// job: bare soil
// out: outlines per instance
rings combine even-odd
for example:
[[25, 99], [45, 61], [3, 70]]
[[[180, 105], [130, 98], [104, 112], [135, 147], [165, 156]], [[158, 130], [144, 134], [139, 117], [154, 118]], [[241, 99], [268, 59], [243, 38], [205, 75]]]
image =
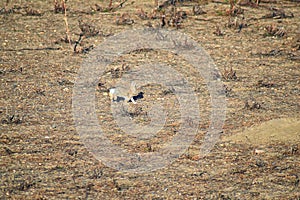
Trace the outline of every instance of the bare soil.
[[[54, 3], [40, 0], [34, 1], [11, 1], [0, 3], [0, 82], [0, 199], [300, 199], [300, 127], [299, 123], [300, 81], [300, 3], [296, 0], [262, 0], [258, 6], [243, 0], [231, 10], [228, 1], [198, 1], [200, 7], [204, 12], [196, 14], [191, 11], [198, 3], [194, 1], [186, 1], [182, 4], [177, 4], [177, 11], [185, 11], [187, 15], [177, 27], [171, 24], [165, 24], [164, 29], [176, 29], [189, 35], [207, 51], [221, 72], [227, 100], [227, 115], [221, 140], [215, 146], [210, 154], [203, 158], [198, 157], [200, 147], [210, 121], [210, 97], [203, 79], [196, 74], [188, 63], [175, 55], [161, 51], [140, 51], [124, 55], [110, 66], [99, 80], [96, 90], [98, 119], [114, 143], [133, 152], [144, 152], [155, 151], [175, 134], [179, 126], [178, 117], [178, 103], [172, 93], [157, 85], [148, 85], [140, 88], [145, 94], [143, 99], [139, 99], [137, 104], [130, 104], [128, 109], [134, 121], [143, 124], [147, 124], [147, 109], [155, 102], [159, 102], [168, 107], [169, 113], [165, 128], [159, 132], [157, 137], [147, 142], [134, 142], [134, 138], [126, 136], [117, 126], [110, 111], [110, 102], [107, 91], [112, 85], [130, 69], [152, 61], [161, 62], [178, 70], [192, 83], [199, 100], [202, 116], [199, 132], [187, 151], [171, 165], [157, 171], [140, 174], [123, 173], [107, 167], [87, 150], [76, 131], [72, 113], [72, 90], [82, 62], [94, 48], [108, 37], [128, 29], [153, 26], [158, 28], [162, 23], [162, 15], [166, 15], [166, 20], [172, 19], [173, 8], [170, 4], [153, 14], [154, 1], [135, 1], [129, 0], [120, 6], [120, 1], [113, 1], [113, 8], [108, 8], [109, 1], [70, 1], [66, 3], [68, 26], [71, 46], [66, 35], [64, 8], [59, 1], [55, 8]], [[79, 41], [81, 32], [85, 36]]]

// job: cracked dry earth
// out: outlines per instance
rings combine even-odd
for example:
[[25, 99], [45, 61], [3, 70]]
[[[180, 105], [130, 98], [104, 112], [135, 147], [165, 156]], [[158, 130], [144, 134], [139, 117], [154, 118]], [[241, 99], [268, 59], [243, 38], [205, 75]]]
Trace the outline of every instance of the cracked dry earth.
[[[179, 118], [178, 103], [172, 92], [158, 85], [146, 85], [139, 88], [144, 94], [144, 98], [137, 100], [137, 104], [130, 104], [126, 112], [134, 122], [144, 125], [149, 122], [147, 112], [156, 101], [165, 106], [168, 111], [167, 119], [164, 127], [150, 140], [138, 140], [125, 134], [116, 124], [110, 109], [110, 102], [107, 91], [121, 77], [145, 63], [160, 62], [179, 71], [191, 83], [198, 98], [201, 111], [201, 120], [196, 137], [185, 153], [169, 165], [156, 171], [141, 173], [124, 173], [108, 167], [89, 152], [80, 138], [75, 126], [72, 111], [72, 94], [75, 81], [82, 62], [93, 51], [92, 46], [96, 47], [108, 37], [129, 29], [161, 26], [163, 14], [167, 21], [175, 17], [172, 5], [167, 5], [153, 14], [154, 1], [127, 1], [119, 7], [120, 1], [113, 1], [112, 9], [108, 8], [109, 1], [70, 1], [66, 2], [71, 48], [66, 37], [66, 29], [62, 5], [44, 1], [16, 1], [0, 2], [0, 82], [0, 199], [292, 199], [300, 199], [300, 132], [299, 112], [300, 78], [300, 5], [298, 0], [290, 1], [264, 0], [257, 6], [246, 1], [241, 2], [229, 11], [231, 5], [226, 1], [184, 1], [182, 5], [177, 4], [177, 11], [185, 12], [186, 16], [178, 14], [181, 23], [177, 27], [179, 31], [187, 34], [201, 45], [211, 57], [221, 73], [227, 102], [227, 114], [221, 139], [207, 156], [200, 158], [198, 153], [210, 122], [210, 97], [204, 81], [185, 60], [172, 53], [158, 50], [142, 50], [123, 55], [108, 67], [95, 86], [97, 100], [96, 105], [97, 117], [104, 130], [115, 144], [132, 152], [146, 153], [159, 150], [166, 141], [175, 136], [180, 124]], [[171, 22], [162, 28], [172, 30], [177, 29]], [[85, 36], [79, 40], [80, 32]]]

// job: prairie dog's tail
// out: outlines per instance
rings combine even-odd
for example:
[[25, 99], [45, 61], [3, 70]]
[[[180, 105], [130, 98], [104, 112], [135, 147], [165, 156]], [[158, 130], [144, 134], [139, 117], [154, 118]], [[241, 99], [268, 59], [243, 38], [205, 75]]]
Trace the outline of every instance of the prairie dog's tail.
[[134, 95], [135, 95], [136, 91], [136, 83], [135, 82], [131, 82], [129, 94], [130, 94], [130, 97]]

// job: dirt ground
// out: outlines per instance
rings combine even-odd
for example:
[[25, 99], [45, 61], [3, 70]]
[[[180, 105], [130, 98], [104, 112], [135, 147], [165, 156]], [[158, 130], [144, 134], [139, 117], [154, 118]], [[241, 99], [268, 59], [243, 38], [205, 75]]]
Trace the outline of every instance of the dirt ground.
[[[137, 1], [127, 0], [120, 6], [121, 1], [116, 1], [109, 7], [109, 1], [83, 1], [75, 0], [66, 2], [68, 29], [71, 47], [66, 34], [64, 7], [59, 1], [56, 6], [52, 1], [34, 1], [13, 0], [0, 2], [0, 85], [0, 199], [292, 199], [300, 199], [300, 110], [299, 106], [300, 98], [300, 2], [296, 0], [262, 0], [259, 5], [244, 0], [230, 9], [229, 1], [186, 1], [176, 6], [176, 11], [168, 4], [154, 14], [154, 1]], [[192, 83], [201, 105], [202, 120], [199, 126], [199, 132], [187, 151], [169, 166], [159, 170], [140, 174], [136, 173], [123, 173], [108, 167], [94, 157], [83, 144], [75, 127], [72, 111], [72, 97], [74, 84], [82, 62], [94, 48], [108, 37], [128, 29], [162, 25], [162, 15], [173, 23], [167, 23], [162, 29], [176, 29], [189, 35], [203, 47], [214, 61], [221, 73], [227, 100], [227, 113], [222, 138], [205, 158], [199, 158], [198, 154], [203, 138], [209, 125], [210, 107], [209, 94], [203, 81], [184, 60], [168, 52], [156, 51], [135, 52], [123, 56], [111, 65], [100, 78], [96, 90], [98, 118], [106, 131], [112, 133], [111, 138], [115, 143], [133, 152], [146, 152], [158, 150], [164, 142], [173, 137], [178, 128], [178, 110], [176, 100], [173, 94], [156, 85], [143, 86], [144, 97], [136, 104], [130, 104], [129, 112], [136, 123], [147, 124], [147, 109], [154, 100], [169, 104], [169, 113], [165, 128], [159, 132], [156, 138], [147, 142], [132, 142], [134, 139], [125, 135], [117, 128], [110, 110], [110, 101], [106, 90], [130, 69], [134, 69], [138, 65], [156, 60], [177, 69]], [[79, 40], [81, 32], [84, 38]]]

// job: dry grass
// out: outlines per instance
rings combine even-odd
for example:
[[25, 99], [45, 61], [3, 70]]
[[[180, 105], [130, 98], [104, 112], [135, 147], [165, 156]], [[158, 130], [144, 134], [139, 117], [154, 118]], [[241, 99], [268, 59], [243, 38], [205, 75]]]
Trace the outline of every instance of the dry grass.
[[[147, 124], [147, 110], [155, 101], [163, 103], [169, 110], [169, 120], [164, 128], [156, 137], [149, 141], [137, 141], [123, 134], [117, 126], [110, 112], [110, 102], [106, 90], [129, 70], [134, 70], [140, 65], [154, 60], [162, 62], [183, 74], [192, 85], [198, 98], [201, 111], [201, 122], [197, 136], [186, 153], [168, 167], [157, 171], [140, 174], [124, 174], [107, 167], [99, 161], [85, 148], [75, 128], [72, 113], [72, 91], [79, 68], [94, 46], [99, 45], [107, 37], [127, 29], [143, 27], [161, 27], [163, 14], [167, 17], [165, 29], [177, 29], [190, 35], [208, 52], [223, 75], [224, 88], [227, 92], [227, 116], [223, 132], [223, 138], [242, 132], [252, 126], [256, 127], [270, 120], [281, 118], [289, 119], [299, 117], [299, 61], [299, 3], [291, 1], [261, 1], [258, 7], [247, 4], [230, 6], [227, 1], [213, 1], [205, 2], [185, 1], [183, 5], [177, 4], [176, 14], [170, 5], [159, 11], [152, 1], [84, 1], [67, 1], [67, 7], [57, 2], [56, 11], [54, 4], [40, 0], [31, 2], [20, 1], [0, 2], [0, 10], [0, 127], [0, 199], [299, 199], [299, 174], [300, 170], [299, 137], [294, 140], [279, 139], [278, 133], [285, 134], [285, 128], [274, 135], [280, 140], [273, 140], [262, 143], [239, 141], [220, 141], [208, 156], [199, 160], [198, 153], [204, 136], [209, 125], [210, 109], [210, 97], [204, 81], [192, 67], [180, 57], [163, 51], [141, 51], [122, 56], [105, 71], [96, 88], [98, 118], [115, 143], [133, 152], [149, 152], [156, 151], [178, 131], [178, 103], [172, 92], [156, 85], [143, 86], [144, 97], [137, 106], [131, 105], [127, 113], [136, 121]], [[167, 21], [173, 17], [178, 17], [177, 12], [187, 13], [187, 18], [180, 20], [180, 26], [170, 26]], [[135, 23], [118, 25], [115, 20], [129, 15]], [[234, 26], [227, 27], [229, 20], [238, 23]], [[284, 27], [284, 35], [274, 27]], [[238, 7], [244, 10], [242, 14], [232, 7]], [[90, 36], [78, 39], [83, 32]], [[250, 141], [258, 135], [249, 136]], [[141, 19], [141, 13], [148, 17]]]

